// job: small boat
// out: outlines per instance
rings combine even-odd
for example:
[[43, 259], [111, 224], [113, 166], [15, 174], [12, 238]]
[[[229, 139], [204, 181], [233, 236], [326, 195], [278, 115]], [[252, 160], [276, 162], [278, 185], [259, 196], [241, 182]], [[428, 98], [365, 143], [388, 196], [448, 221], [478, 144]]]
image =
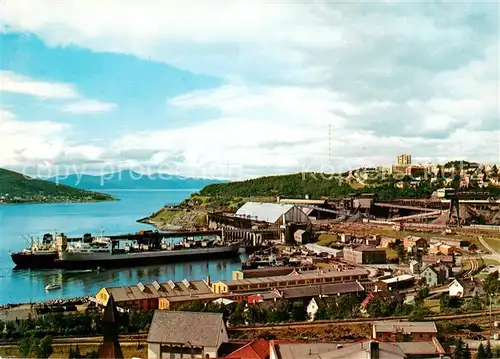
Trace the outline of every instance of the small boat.
[[58, 284], [50, 284], [46, 286], [45, 289], [47, 291], [58, 289], [59, 289], [62, 287]]

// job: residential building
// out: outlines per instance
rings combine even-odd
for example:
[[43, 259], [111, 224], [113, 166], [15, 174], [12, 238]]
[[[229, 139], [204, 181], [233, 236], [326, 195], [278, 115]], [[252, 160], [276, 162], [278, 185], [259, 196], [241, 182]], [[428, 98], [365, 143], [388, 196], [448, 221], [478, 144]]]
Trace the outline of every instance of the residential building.
[[267, 301], [273, 301], [275, 302], [283, 297], [283, 294], [277, 289], [273, 289], [273, 290], [261, 293], [257, 293], [248, 295], [247, 299], [247, 303], [249, 304], [253, 304], [260, 303]]
[[405, 341], [420, 342], [432, 341], [435, 338], [437, 338], [437, 329], [434, 322], [408, 322], [386, 321], [378, 321], [373, 324], [372, 331], [372, 339], [387, 342]]
[[429, 254], [434, 255], [440, 254], [447, 255], [452, 255], [454, 252], [455, 247], [439, 242], [438, 243], [434, 243], [430, 244], [429, 249]]
[[401, 295], [396, 291], [377, 291], [373, 292], [370, 292], [365, 298], [361, 304], [362, 311], [366, 311], [367, 308], [370, 302], [374, 300], [396, 300], [401, 303], [403, 302], [403, 296]]
[[297, 273], [293, 275], [280, 276], [256, 278], [243, 279], [239, 280], [219, 281], [212, 283], [212, 289], [214, 293], [240, 293], [262, 291], [270, 290], [276, 288], [283, 288], [303, 286], [318, 284], [338, 283], [359, 281], [361, 282], [368, 279], [368, 271], [363, 269], [351, 269], [353, 270], [324, 272], [320, 271], [309, 271], [306, 273]]
[[485, 294], [483, 283], [479, 280], [475, 278], [471, 277], [472, 278], [468, 280], [464, 279], [455, 279], [450, 283], [448, 287], [449, 291], [449, 296], [452, 297], [464, 298], [468, 298], [476, 296], [481, 296]]
[[401, 154], [397, 156], [397, 165], [400, 166], [407, 166], [411, 165], [412, 156], [408, 154]]
[[263, 339], [255, 339], [238, 349], [226, 356], [225, 359], [269, 359], [270, 351], [270, 345], [269, 340]]
[[381, 290], [385, 291], [389, 291], [405, 289], [412, 286], [415, 281], [415, 277], [411, 275], [406, 274], [386, 279], [380, 280], [375, 282], [375, 291]]
[[351, 242], [353, 236], [350, 234], [345, 233], [341, 233], [340, 236], [341, 242], [346, 244]]
[[427, 241], [425, 238], [414, 236], [408, 236], [404, 238], [403, 243], [404, 247], [408, 248], [406, 247], [414, 246], [418, 248], [423, 248], [427, 247], [428, 242]]
[[409, 263], [411, 273], [414, 274], [419, 274], [421, 270], [421, 264], [417, 261], [415, 260], [411, 260]]
[[294, 235], [294, 239], [296, 243], [301, 244], [306, 243], [310, 241], [310, 232], [302, 229], [298, 229], [300, 230], [295, 231]]
[[398, 238], [388, 237], [383, 236], [382, 238], [381, 236], [380, 247], [388, 248], [386, 247], [393, 247], [400, 243], [400, 241]]
[[442, 266], [436, 265], [430, 265], [425, 268], [420, 274], [421, 278], [425, 278], [427, 286], [435, 286], [443, 284], [449, 276], [449, 272], [448, 272], [447, 268], [443, 268], [444, 264]]
[[219, 349], [221, 344], [229, 341], [226, 327], [221, 313], [170, 311], [155, 311], [147, 339], [148, 347], [148, 359], [158, 359], [167, 357], [174, 358], [181, 358], [184, 356], [193, 358], [217, 358]]
[[345, 344], [335, 343], [283, 343], [271, 346], [269, 359], [309, 359], [313, 358], [328, 359], [425, 359], [430, 358], [434, 359], [443, 358], [444, 350], [437, 340], [433, 341], [413, 343], [414, 342], [398, 342], [392, 343], [370, 340], [366, 340], [361, 342]]
[[368, 246], [363, 245], [355, 248], [351, 247], [345, 247], [343, 251], [343, 257], [345, 262], [352, 264], [382, 264], [387, 263], [387, 256], [385, 248], [380, 248]]
[[422, 258], [422, 266], [425, 267], [432, 264], [439, 263], [443, 263], [452, 266], [454, 265], [454, 256], [452, 255], [423, 255]]

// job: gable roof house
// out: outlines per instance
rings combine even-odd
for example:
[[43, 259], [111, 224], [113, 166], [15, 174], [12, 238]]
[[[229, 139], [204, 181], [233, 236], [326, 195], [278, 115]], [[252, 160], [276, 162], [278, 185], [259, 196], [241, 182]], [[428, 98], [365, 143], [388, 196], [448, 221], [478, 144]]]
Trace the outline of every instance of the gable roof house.
[[450, 297], [466, 298], [473, 297], [477, 295], [480, 296], [485, 294], [483, 283], [479, 280], [473, 277], [469, 280], [461, 279], [455, 279], [449, 284], [448, 288]]
[[147, 339], [148, 347], [148, 359], [155, 359], [170, 357], [180, 358], [184, 356], [188, 357], [203, 358], [217, 358], [220, 345], [229, 341], [226, 327], [221, 313], [169, 311], [160, 311], [156, 310], [154, 314]]

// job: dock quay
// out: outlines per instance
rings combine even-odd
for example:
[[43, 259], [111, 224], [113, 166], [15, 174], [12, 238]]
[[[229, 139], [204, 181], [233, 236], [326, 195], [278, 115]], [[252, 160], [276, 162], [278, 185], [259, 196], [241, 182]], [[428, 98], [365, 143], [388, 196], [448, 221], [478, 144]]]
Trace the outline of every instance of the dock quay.
[[[106, 235], [106, 237], [114, 241], [125, 240], [123, 241], [142, 239], [146, 238], [150, 236], [158, 236], [161, 238], [177, 238], [192, 237], [215, 236], [222, 236], [222, 230], [208, 230], [204, 231], [177, 231], [159, 232], [147, 231], [143, 233], [135, 233], [116, 235]], [[72, 241], [80, 241], [82, 237], [68, 237], [67, 240], [71, 242]]]

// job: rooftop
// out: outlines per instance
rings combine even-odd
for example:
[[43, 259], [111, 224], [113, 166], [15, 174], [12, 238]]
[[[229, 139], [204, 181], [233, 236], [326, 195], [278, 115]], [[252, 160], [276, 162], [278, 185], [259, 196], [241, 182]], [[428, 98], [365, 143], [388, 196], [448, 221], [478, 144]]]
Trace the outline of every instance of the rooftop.
[[328, 247], [322, 246], [313, 243], [309, 243], [305, 245], [305, 248], [316, 253], [320, 253], [324, 252], [333, 255], [335, 255], [343, 251], [340, 249], [336, 249]]
[[402, 331], [405, 333], [437, 333], [437, 329], [434, 322], [407, 322], [385, 321], [377, 321], [379, 322], [374, 322], [373, 327], [375, 332], [390, 332], [394, 333], [398, 331]]
[[[211, 294], [212, 292], [210, 288], [205, 281], [199, 280], [187, 281], [185, 280], [180, 282], [174, 282], [170, 281], [166, 283], [151, 284], [114, 287], [105, 287], [105, 290], [114, 298], [115, 302], [119, 302], [164, 297], [188, 296], [206, 294]], [[189, 287], [186, 286], [187, 283]]]
[[[354, 359], [369, 358], [370, 348], [370, 341], [366, 341], [359, 343], [345, 344], [338, 349], [337, 344], [327, 343], [308, 343], [282, 344], [275, 346], [278, 358], [282, 359]], [[383, 343], [373, 342], [379, 345], [379, 359], [404, 359], [405, 355], [401, 348], [392, 343]]]
[[243, 206], [238, 209], [235, 215], [239, 217], [244, 217], [249, 218], [253, 220], [266, 222], [270, 223], [274, 223], [279, 220], [280, 217], [294, 207], [294, 205], [290, 204], [267, 203], [255, 202], [246, 202]]
[[387, 284], [398, 283], [396, 282], [406, 281], [414, 279], [414, 276], [406, 274], [382, 280], [381, 281]]
[[218, 346], [219, 336], [224, 327], [223, 316], [221, 313], [170, 311], [161, 311], [157, 310], [154, 314], [147, 340], [148, 343], [175, 343], [190, 344], [194, 346], [214, 347]]
[[252, 341], [240, 348], [228, 355], [225, 359], [268, 359], [270, 352], [269, 341], [265, 339], [257, 339]]
[[303, 273], [293, 274], [281, 276], [261, 277], [255, 278], [251, 278], [236, 280], [220, 281], [229, 286], [243, 285], [250, 284], [270, 284], [274, 283], [287, 282], [291, 280], [302, 280], [318, 278], [338, 278], [355, 276], [368, 275], [368, 271], [361, 269], [351, 269], [353, 270], [337, 271], [330, 271], [326, 272], [316, 271], [310, 271]]
[[313, 297], [317, 297], [321, 295], [343, 294], [350, 293], [362, 292], [365, 290], [360, 283], [356, 282], [350, 282], [346, 283], [340, 283], [317, 285], [303, 286], [299, 287], [285, 288], [282, 290], [283, 294], [283, 298], [291, 299], [294, 298]]

